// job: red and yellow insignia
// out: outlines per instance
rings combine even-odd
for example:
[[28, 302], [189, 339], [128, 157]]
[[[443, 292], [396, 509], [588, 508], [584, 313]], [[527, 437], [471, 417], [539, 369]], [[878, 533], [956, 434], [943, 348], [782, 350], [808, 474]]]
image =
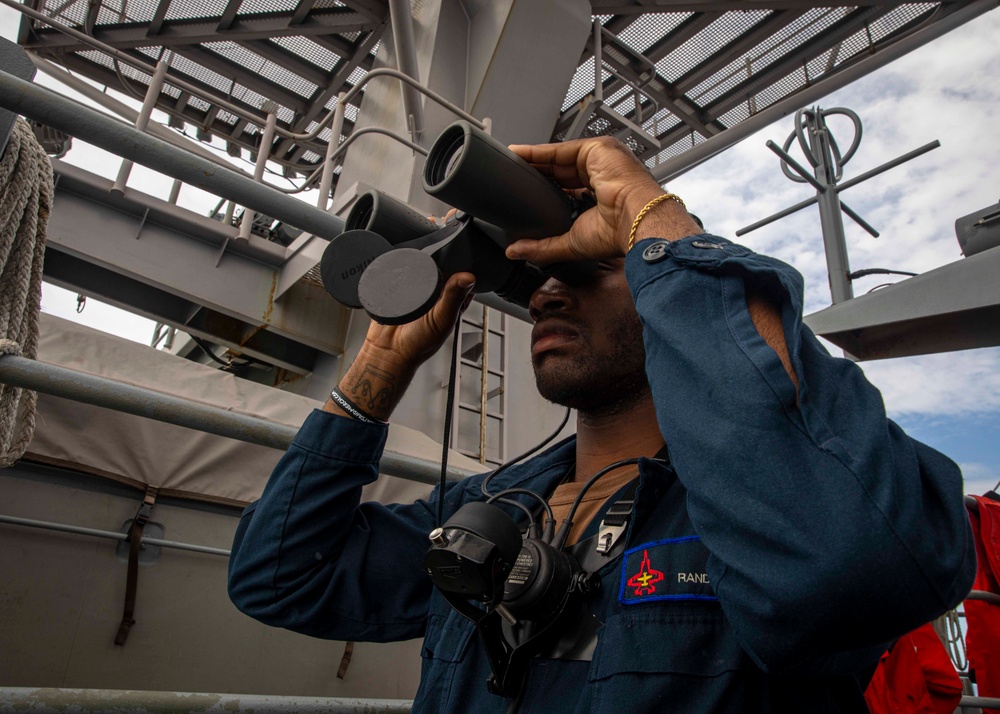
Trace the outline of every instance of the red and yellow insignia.
[[664, 572], [651, 568], [651, 563], [648, 555], [648, 551], [644, 550], [639, 572], [631, 576], [627, 582], [628, 587], [635, 588], [635, 595], [640, 597], [652, 594], [656, 592], [656, 588], [654, 584], [664, 580]]

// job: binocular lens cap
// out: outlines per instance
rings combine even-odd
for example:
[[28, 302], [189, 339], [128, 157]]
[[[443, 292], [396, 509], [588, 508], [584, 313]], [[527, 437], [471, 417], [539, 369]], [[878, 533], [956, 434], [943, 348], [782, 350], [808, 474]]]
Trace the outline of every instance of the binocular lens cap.
[[419, 250], [407, 248], [397, 248], [387, 252], [376, 259], [364, 270], [358, 285], [358, 295], [361, 303], [368, 314], [379, 324], [396, 325], [411, 322], [429, 311], [439, 296], [442, 284], [441, 274], [432, 257]]
[[324, 251], [320, 265], [321, 278], [326, 291], [344, 306], [357, 309], [363, 307], [358, 295], [358, 285], [362, 275], [366, 269], [375, 259], [391, 250], [391, 244], [378, 234], [367, 230], [349, 230], [334, 238]]

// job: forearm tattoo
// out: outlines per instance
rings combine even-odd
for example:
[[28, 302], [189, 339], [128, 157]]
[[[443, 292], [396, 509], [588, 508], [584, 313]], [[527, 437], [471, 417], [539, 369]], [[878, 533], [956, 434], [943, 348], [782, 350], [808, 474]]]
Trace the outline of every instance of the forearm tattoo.
[[377, 413], [381, 411], [392, 407], [395, 389], [396, 378], [393, 374], [369, 365], [365, 365], [364, 369], [350, 387], [351, 398], [369, 410]]

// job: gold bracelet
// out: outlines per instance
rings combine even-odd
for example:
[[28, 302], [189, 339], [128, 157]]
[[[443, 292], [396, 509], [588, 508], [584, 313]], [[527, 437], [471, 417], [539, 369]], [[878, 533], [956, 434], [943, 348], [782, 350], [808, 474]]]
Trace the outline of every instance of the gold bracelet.
[[637, 229], [640, 222], [650, 210], [664, 200], [670, 199], [675, 201], [680, 204], [682, 208], [686, 208], [682, 199], [677, 195], [673, 193], [665, 193], [650, 200], [641, 210], [636, 217], [631, 227], [627, 249], [626, 253], [634, 246]]

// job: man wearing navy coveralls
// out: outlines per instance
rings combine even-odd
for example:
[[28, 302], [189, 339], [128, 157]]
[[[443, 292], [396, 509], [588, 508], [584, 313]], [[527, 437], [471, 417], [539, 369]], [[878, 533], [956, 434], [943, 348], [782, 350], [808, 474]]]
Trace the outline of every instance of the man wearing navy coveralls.
[[[532, 361], [541, 395], [577, 411], [577, 435], [498, 475], [491, 489], [518, 487], [540, 494], [561, 514], [589, 477], [621, 458], [646, 457], [599, 480], [580, 507], [569, 543], [591, 539], [608, 509], [630, 488], [635, 502], [617, 554], [597, 570], [601, 585], [587, 603], [589, 641], [571, 653], [545, 652], [530, 660], [518, 712], [866, 712], [862, 688], [888, 642], [960, 603], [970, 588], [976, 568], [958, 468], [946, 457], [907, 436], [886, 416], [880, 395], [853, 362], [829, 356], [802, 322], [802, 276], [785, 264], [701, 231], [678, 198], [664, 191], [624, 146], [607, 138], [511, 149], [570, 192], [590, 191], [597, 202], [563, 236], [511, 244], [507, 256], [541, 265], [585, 258], [601, 262], [593, 279], [573, 287], [551, 278], [531, 296]], [[361, 486], [376, 480], [389, 417], [419, 365], [443, 344], [471, 294], [473, 274], [452, 275], [429, 314], [398, 327], [374, 324], [338, 390], [364, 412], [353, 416], [332, 400], [309, 417], [257, 502], [247, 508], [237, 533], [230, 568], [230, 596], [243, 611], [265, 623], [336, 640], [387, 641], [424, 637], [423, 670], [413, 712], [510, 712], [512, 701], [486, 691], [490, 665], [471, 621], [450, 607], [421, 567], [436, 520], [436, 496], [414, 504], [359, 503]], [[444, 518], [469, 501], [482, 500], [479, 476], [448, 486]], [[379, 568], [364, 566], [388, 559], [395, 563], [393, 587], [386, 587]], [[381, 399], [364, 400], [358, 384]]]

